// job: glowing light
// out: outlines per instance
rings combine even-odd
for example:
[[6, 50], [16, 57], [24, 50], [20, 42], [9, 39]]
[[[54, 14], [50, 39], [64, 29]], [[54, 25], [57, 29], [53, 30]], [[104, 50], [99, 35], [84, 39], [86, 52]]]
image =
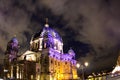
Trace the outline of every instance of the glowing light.
[[8, 72], [8, 70], [6, 69], [4, 69], [4, 72]]
[[114, 73], [118, 71], [120, 71], [120, 66], [116, 66], [114, 70], [111, 72]]
[[45, 24], [45, 27], [49, 27], [49, 25], [47, 24]]
[[46, 18], [46, 22], [45, 27], [49, 27], [48, 22], [48, 18]]
[[61, 74], [61, 78], [63, 78], [63, 74]]
[[[22, 55], [21, 59], [24, 60], [25, 59], [29, 61], [36, 61], [36, 57], [34, 53], [34, 52], [28, 50], [28, 51], [25, 52], [24, 55]], [[26, 59], [25, 57], [26, 55]]]
[[73, 76], [76, 80], [78, 77], [77, 75], [73, 75]]
[[41, 79], [40, 78], [40, 75], [38, 75], [37, 78], [37, 80]]
[[87, 67], [89, 64], [90, 63], [86, 62], [83, 64]]
[[80, 64], [78, 62], [76, 65], [77, 68], [80, 68]]
[[26, 60], [33, 61], [37, 60], [36, 59], [35, 55], [34, 54], [32, 55], [28, 55], [26, 56]]
[[31, 79], [33, 79], [33, 75], [31, 75]]

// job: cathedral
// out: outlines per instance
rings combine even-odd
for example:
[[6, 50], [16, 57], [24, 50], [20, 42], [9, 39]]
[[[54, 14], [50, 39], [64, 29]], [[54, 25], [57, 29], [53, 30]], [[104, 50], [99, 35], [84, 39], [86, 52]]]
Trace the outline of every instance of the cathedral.
[[54, 29], [50, 28], [48, 24], [45, 24], [45, 25], [41, 32], [39, 32], [33, 35], [30, 42], [30, 49], [28, 50], [24, 53], [20, 55], [18, 55], [19, 50], [18, 52], [19, 45], [18, 40], [17, 41], [16, 37], [12, 38], [10, 42], [8, 42], [8, 43], [5, 55], [4, 70], [9, 70], [5, 72], [4, 76], [8, 78], [14, 78], [18, 80], [77, 80], [78, 78], [76, 64], [75, 56], [75, 52], [70, 48], [67, 53], [64, 53], [63, 50], [63, 42], [61, 37], [60, 36]]

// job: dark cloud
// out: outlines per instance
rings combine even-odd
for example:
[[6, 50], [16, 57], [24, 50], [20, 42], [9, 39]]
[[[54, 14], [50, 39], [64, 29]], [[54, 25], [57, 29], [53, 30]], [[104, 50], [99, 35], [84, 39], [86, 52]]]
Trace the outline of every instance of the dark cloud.
[[[77, 59], [81, 61], [87, 61], [91, 63], [89, 64], [94, 64], [95, 66], [90, 65], [92, 70], [96, 69], [94, 68], [99, 68], [103, 69], [104, 67], [107, 68], [111, 67], [115, 64], [118, 53], [119, 48], [120, 32], [120, 22], [119, 24], [120, 16], [120, 9], [119, 11], [120, 4], [119, 6], [120, 2], [119, 0], [76, 0], [72, 1], [68, 0], [11, 0], [13, 1], [5, 0], [0, 0], [0, 42], [1, 42], [0, 46], [0, 50], [4, 53], [6, 46], [7, 42], [15, 35], [16, 35], [20, 43], [21, 49], [21, 53], [25, 51], [29, 46], [29, 42], [32, 35], [36, 32], [41, 30], [42, 29], [45, 22], [45, 18], [48, 17], [50, 26], [60, 33], [59, 34], [63, 37], [65, 51], [66, 53], [69, 48], [67, 47], [73, 47], [76, 53]], [[109, 66], [107, 65], [105, 64], [109, 64]]]
[[[119, 47], [115, 47], [119, 44], [119, 24], [120, 26], [119, 19], [120, 19], [119, 16], [120, 15], [119, 6], [120, 1], [116, 0], [78, 0], [72, 1], [64, 0], [60, 1], [56, 0], [49, 1], [47, 0], [40, 1], [46, 6], [51, 9], [54, 14], [59, 15], [63, 15], [65, 21], [66, 19], [68, 22], [64, 28], [68, 28], [72, 31], [78, 33], [74, 36], [75, 35], [70, 35], [75, 37], [66, 37], [69, 39], [74, 38], [74, 40], [66, 40], [72, 43], [72, 41], [78, 43], [77, 41], [86, 43], [90, 45], [91, 49], [91, 53], [82, 59], [79, 60], [83, 60], [83, 61], [88, 59], [88, 61], [95, 64], [95, 63], [100, 64], [98, 67], [96, 66], [97, 69], [99, 66], [103, 66], [102, 68], [108, 65], [104, 65], [107, 64], [112, 65], [108, 67], [108, 68], [114, 65], [115, 65], [115, 61], [117, 57], [116, 55], [118, 55], [118, 51]], [[102, 62], [104, 61], [100, 61], [104, 59], [106, 61]], [[69, 34], [67, 34], [65, 35], [69, 36]], [[82, 49], [80, 47], [78, 48]], [[80, 44], [78, 45], [80, 46]], [[78, 52], [80, 52], [79, 50]], [[118, 49], [115, 49], [116, 48]], [[96, 62], [97, 61], [99, 62]]]

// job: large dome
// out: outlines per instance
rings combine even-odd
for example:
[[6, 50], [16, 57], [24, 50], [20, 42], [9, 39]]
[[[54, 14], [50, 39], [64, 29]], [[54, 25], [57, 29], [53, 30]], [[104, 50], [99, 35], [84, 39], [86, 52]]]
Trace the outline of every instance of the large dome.
[[34, 40], [40, 38], [45, 38], [43, 37], [50, 38], [54, 38], [60, 41], [61, 42], [62, 42], [62, 38], [60, 36], [56, 31], [49, 27], [44, 27], [42, 31], [36, 33], [32, 38], [32, 40]]
[[31, 45], [30, 50], [34, 51], [43, 50], [41, 49], [51, 48], [56, 50], [60, 52], [61, 53], [63, 53], [63, 43], [62, 39], [58, 33], [54, 30], [52, 28], [51, 29], [47, 23], [44, 28], [43, 27], [42, 31], [39, 32], [34, 35], [31, 40], [30, 45], [30, 47]]
[[17, 44], [18, 44], [18, 41], [16, 37], [13, 37], [11, 40], [11, 42], [13, 42]]

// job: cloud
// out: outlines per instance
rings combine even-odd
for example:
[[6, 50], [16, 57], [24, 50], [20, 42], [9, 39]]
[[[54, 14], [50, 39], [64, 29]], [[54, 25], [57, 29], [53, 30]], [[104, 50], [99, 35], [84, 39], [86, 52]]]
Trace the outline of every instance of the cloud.
[[[102, 66], [103, 63], [103, 65], [108, 62], [113, 65], [111, 62], [112, 60], [114, 63], [116, 56], [117, 58], [117, 52], [119, 47], [120, 33], [120, 25], [119, 21], [120, 17], [119, 5], [120, 1], [118, 0], [76, 0], [72, 1], [68, 0], [16, 0], [11, 1], [7, 0], [1, 0], [0, 3], [0, 42], [1, 42], [0, 46], [0, 50], [4, 52], [6, 47], [7, 42], [15, 35], [17, 35], [17, 37], [21, 45], [22, 51], [27, 45], [27, 48], [32, 34], [40, 30], [43, 27], [41, 27], [44, 23], [44, 19], [46, 16], [51, 19], [49, 23], [53, 25], [54, 23], [55, 27], [54, 28], [62, 35], [63, 39], [68, 41], [64, 41], [65, 47], [69, 47], [73, 46], [76, 50], [76, 54], [81, 58], [80, 53], [80, 49], [83, 49], [87, 51], [86, 48], [89, 48], [87, 47], [83, 48], [79, 47], [81, 46], [81, 42], [89, 45], [90, 51], [91, 52], [85, 55], [87, 56], [81, 57], [83, 58], [79, 60], [87, 60], [91, 62], [91, 63], [98, 64], [94, 62], [97, 60]], [[98, 61], [101, 59], [107, 59], [105, 63]], [[75, 43], [75, 46], [74, 44], [70, 43]], [[109, 58], [106, 57], [110, 56], [109, 57]]]
[[[63, 18], [69, 21], [69, 22], [68, 26], [73, 28], [75, 31], [79, 31], [78, 37], [77, 39], [81, 41], [82, 39], [79, 38], [79, 35], [82, 34], [84, 38], [83, 37], [83, 41], [89, 41], [93, 44], [101, 45], [105, 45], [103, 44], [107, 42], [106, 41], [109, 43], [111, 43], [111, 41], [107, 41], [109, 37], [110, 38], [112, 38], [108, 35], [107, 30], [111, 30], [111, 34], [113, 32], [114, 36], [118, 37], [114, 33], [116, 33], [115, 31], [119, 32], [119, 22], [116, 18], [114, 14], [118, 13], [118, 11], [113, 10], [115, 6], [116, 1], [112, 1], [108, 0], [110, 2], [107, 2], [103, 0], [100, 1], [96, 0], [88, 1], [90, 0], [78, 0], [74, 1], [62, 0], [63, 1], [53, 0], [52, 1], [44, 0], [40, 1], [49, 8], [56, 14], [61, 14], [65, 17]], [[81, 22], [81, 18], [78, 16], [82, 16], [83, 17], [82, 24]], [[81, 28], [82, 25], [82, 30]], [[118, 6], [117, 7], [118, 9]]]
[[[95, 0], [90, 1], [88, 0], [78, 0], [74, 1], [62, 0], [63, 1], [54, 0], [50, 1], [46, 0], [41, 0], [43, 1], [39, 1], [41, 2], [49, 8], [56, 14], [60, 15], [61, 14], [65, 17], [63, 18], [69, 21], [69, 22], [68, 26], [73, 28], [74, 30], [79, 31], [80, 31], [79, 34], [81, 34], [87, 38], [88, 39], [92, 39], [89, 41], [93, 41], [93, 43], [98, 44], [100, 44], [106, 41], [106, 38], [109, 38], [109, 36], [106, 31], [109, 30], [113, 30], [110, 32], [116, 33], [115, 31], [119, 32], [119, 20], [116, 16], [115, 18], [116, 14], [119, 13], [118, 8], [119, 5], [116, 6], [117, 1], [107, 0], [106, 1], [102, 0], [101, 1]], [[82, 16], [83, 18], [83, 23], [82, 23], [81, 22], [81, 18], [78, 16]], [[82, 24], [82, 31], [81, 30], [80, 25]], [[99, 38], [98, 36], [99, 34]], [[79, 38], [79, 35], [78, 36]]]
[[25, 31], [29, 31], [29, 28], [28, 27], [30, 19], [29, 18], [27, 13], [21, 9], [16, 7], [13, 7], [13, 3], [10, 1], [6, 0], [6, 3], [5, 1], [4, 3], [5, 0], [1, 0], [0, 5], [1, 5], [0, 8], [0, 34], [1, 32], [0, 37], [0, 43], [1, 41], [0, 47], [3, 48], [1, 49], [5, 51], [5, 47], [8, 41], [9, 41], [15, 34], [21, 43], [26, 41], [26, 38], [23, 33]]

